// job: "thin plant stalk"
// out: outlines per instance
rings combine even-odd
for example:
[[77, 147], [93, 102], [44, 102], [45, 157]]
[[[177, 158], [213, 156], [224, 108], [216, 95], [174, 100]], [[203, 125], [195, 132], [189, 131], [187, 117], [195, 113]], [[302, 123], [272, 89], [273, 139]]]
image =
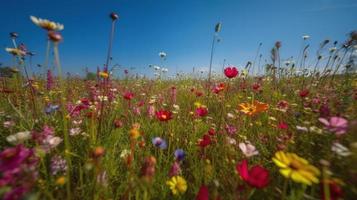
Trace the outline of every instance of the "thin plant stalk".
[[66, 113], [65, 102], [65, 98], [62, 94], [64, 93], [64, 85], [62, 81], [62, 71], [60, 63], [58, 47], [58, 42], [54, 42], [54, 51], [55, 61], [57, 68], [58, 72], [59, 84], [62, 92], [58, 95], [60, 95], [60, 99], [62, 111], [63, 129], [65, 148], [65, 157], [67, 164], [68, 162], [68, 167], [66, 175], [67, 175], [66, 187], [67, 195], [67, 199], [71, 199], [71, 184], [70, 186], [71, 178], [71, 159], [69, 153], [71, 152], [70, 150], [70, 146], [68, 132], [68, 125]]

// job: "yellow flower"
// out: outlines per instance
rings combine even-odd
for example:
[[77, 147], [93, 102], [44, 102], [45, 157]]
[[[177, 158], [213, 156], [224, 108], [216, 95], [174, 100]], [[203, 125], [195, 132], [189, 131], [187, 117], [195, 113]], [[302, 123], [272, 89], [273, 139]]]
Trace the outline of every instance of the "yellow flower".
[[320, 174], [320, 171], [314, 166], [309, 164], [309, 162], [305, 159], [300, 157], [294, 153], [286, 153], [281, 151], [277, 151], [272, 159], [275, 164], [279, 167], [280, 167], [280, 172], [284, 177], [289, 178], [290, 178], [296, 182], [301, 183], [308, 185], [310, 185], [313, 183], [319, 183], [319, 179], [317, 178]]
[[38, 26], [46, 30], [51, 31], [60, 31], [64, 29], [64, 25], [50, 21], [46, 19], [43, 19], [32, 16], [30, 16], [31, 21]]
[[11, 54], [15, 56], [25, 56], [26, 54], [26, 52], [17, 48], [5, 48], [6, 51]]
[[179, 176], [173, 176], [170, 180], [165, 183], [170, 187], [170, 188], [173, 194], [176, 195], [185, 193], [187, 189], [187, 183], [185, 179], [183, 177]]
[[109, 74], [105, 72], [99, 72], [99, 76], [103, 78], [108, 78], [109, 76]]
[[201, 107], [202, 104], [199, 102], [195, 102], [194, 105], [196, 108]]
[[132, 126], [132, 129], [130, 131], [130, 137], [133, 139], [137, 139], [140, 135], [140, 130], [139, 132], [140, 126], [140, 124], [136, 123], [135, 122]]
[[266, 111], [268, 108], [269, 107], [268, 104], [257, 101], [254, 101], [254, 103], [242, 103], [238, 105], [238, 110], [239, 110], [244, 113], [250, 116], [254, 115], [258, 113]]
[[56, 181], [56, 184], [59, 185], [64, 185], [66, 182], [66, 178], [63, 176], [59, 177]]

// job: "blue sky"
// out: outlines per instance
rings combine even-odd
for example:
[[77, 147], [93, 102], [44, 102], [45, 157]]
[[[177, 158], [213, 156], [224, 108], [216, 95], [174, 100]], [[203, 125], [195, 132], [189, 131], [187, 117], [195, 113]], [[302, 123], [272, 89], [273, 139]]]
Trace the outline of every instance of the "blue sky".
[[[293, 56], [297, 57], [301, 48], [303, 35], [310, 35], [311, 56], [315, 55], [314, 50], [322, 40], [326, 39], [344, 41], [350, 31], [357, 29], [357, 0], [351, 0], [210, 0], [83, 0], [64, 0], [60, 1], [44, 0], [13, 0], [2, 2], [0, 9], [0, 44], [3, 49], [11, 44], [8, 34], [13, 31], [20, 33], [19, 41], [24, 42], [29, 49], [37, 53], [33, 62], [43, 64], [46, 45], [46, 36], [44, 31], [34, 25], [29, 19], [30, 15], [46, 18], [64, 24], [65, 28], [62, 32], [65, 40], [60, 45], [61, 60], [64, 70], [73, 73], [83, 73], [84, 66], [93, 71], [105, 63], [111, 21], [107, 15], [112, 11], [117, 11], [120, 16], [115, 34], [113, 50], [113, 64], [118, 63], [126, 68], [135, 67], [135, 71], [142, 74], [149, 74], [148, 64], [160, 64], [158, 52], [165, 51], [168, 55], [165, 64], [173, 74], [176, 70], [189, 72], [193, 67], [200, 68], [209, 66], [210, 49], [214, 26], [218, 22], [222, 22], [221, 41], [217, 46], [213, 62], [214, 68], [220, 68], [225, 58], [230, 65], [243, 66], [248, 60], [253, 60], [259, 43], [263, 43], [261, 51], [265, 58], [269, 58], [269, 51], [277, 40], [282, 41], [282, 58]], [[0, 55], [0, 61], [5, 65], [11, 64], [11, 57], [2, 49]]]

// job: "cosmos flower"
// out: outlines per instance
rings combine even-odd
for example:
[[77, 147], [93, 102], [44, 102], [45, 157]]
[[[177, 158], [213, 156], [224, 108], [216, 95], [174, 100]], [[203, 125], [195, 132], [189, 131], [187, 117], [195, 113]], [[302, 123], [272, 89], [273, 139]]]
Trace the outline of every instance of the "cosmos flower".
[[346, 133], [348, 126], [348, 122], [345, 118], [334, 116], [336, 117], [332, 117], [328, 120], [324, 118], [319, 118], [319, 121], [324, 124], [327, 129], [332, 132], [335, 132], [336, 135], [341, 135]]
[[269, 107], [268, 104], [257, 101], [254, 101], [254, 103], [242, 103], [238, 105], [238, 110], [239, 110], [245, 114], [249, 115], [250, 116], [266, 111], [268, 108]]
[[331, 148], [331, 150], [337, 154], [339, 156], [346, 157], [352, 154], [350, 150], [348, 148], [337, 142], [334, 142]]
[[179, 176], [173, 176], [170, 180], [166, 182], [166, 183], [170, 188], [173, 194], [176, 195], [182, 194], [186, 192], [187, 188], [187, 183], [185, 179], [183, 177]]
[[230, 67], [228, 67], [224, 69], [224, 73], [226, 77], [230, 79], [236, 77], [238, 75], [238, 71], [236, 67], [232, 66]]
[[207, 187], [208, 186], [202, 185], [200, 188], [198, 193], [196, 197], [196, 200], [209, 200], [209, 191]]
[[167, 122], [168, 121], [172, 119], [172, 112], [164, 110], [158, 110], [160, 111], [156, 111], [155, 114], [158, 120]]
[[36, 25], [48, 31], [60, 31], [64, 29], [64, 25], [62, 25], [62, 24], [47, 20], [48, 19], [43, 19], [32, 16], [30, 16], [31, 21]]
[[314, 183], [319, 183], [318, 175], [319, 176], [320, 175], [320, 171], [314, 166], [309, 164], [309, 162], [305, 159], [300, 157], [294, 153], [286, 153], [281, 151], [277, 151], [272, 159], [275, 164], [280, 168], [280, 172], [283, 176], [296, 182], [301, 183], [308, 185], [312, 185]]
[[259, 165], [256, 165], [249, 169], [248, 168], [248, 162], [247, 160], [243, 160], [242, 162], [237, 164], [236, 167], [236, 169], [241, 178], [252, 187], [260, 189], [261, 188], [263, 188], [267, 186], [269, 182], [269, 174], [268, 170], [263, 167]]
[[198, 145], [202, 148], [204, 148], [211, 144], [212, 141], [210, 135], [208, 134], [204, 134], [201, 140], [200, 138], [198, 141]]
[[200, 106], [195, 110], [196, 116], [203, 117], [207, 115], [208, 114], [208, 110], [206, 106], [202, 105], [203, 106]]
[[255, 156], [253, 155], [258, 155], [259, 153], [256, 149], [256, 147], [254, 146], [249, 142], [245, 143], [239, 143], [239, 147], [244, 155], [249, 158], [250, 157]]
[[157, 147], [161, 149], [165, 149], [167, 148], [167, 144], [165, 140], [160, 137], [154, 137], [152, 140], [152, 144]]

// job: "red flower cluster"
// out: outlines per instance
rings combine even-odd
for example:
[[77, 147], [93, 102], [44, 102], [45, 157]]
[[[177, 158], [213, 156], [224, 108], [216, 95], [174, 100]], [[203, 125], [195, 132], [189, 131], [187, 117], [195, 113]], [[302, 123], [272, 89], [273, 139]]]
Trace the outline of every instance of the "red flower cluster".
[[168, 121], [172, 119], [173, 118], [172, 113], [172, 112], [164, 110], [160, 110], [156, 112], [155, 113], [155, 114], [158, 120], [163, 121]]
[[257, 165], [253, 166], [249, 171], [248, 166], [248, 162], [247, 160], [243, 160], [242, 162], [237, 164], [236, 169], [237, 171], [240, 175], [242, 179], [252, 187], [257, 188], [263, 188], [267, 186], [269, 182], [269, 174], [268, 170], [259, 165]]
[[228, 67], [224, 69], [224, 73], [227, 78], [233, 78], [237, 76], [238, 75], [238, 71], [236, 67]]

